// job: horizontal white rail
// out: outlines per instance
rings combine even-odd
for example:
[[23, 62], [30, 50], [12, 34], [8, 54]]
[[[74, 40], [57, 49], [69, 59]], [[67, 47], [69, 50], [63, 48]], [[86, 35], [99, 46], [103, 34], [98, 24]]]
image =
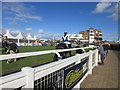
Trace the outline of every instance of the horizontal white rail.
[[67, 51], [76, 50], [83, 49], [83, 50], [87, 48], [94, 48], [92, 47], [86, 47], [82, 48], [77, 48], [65, 49], [61, 50], [63, 49], [53, 50], [42, 51], [32, 52], [21, 53], [15, 54], [1, 55], [0, 56], [0, 61], [3, 60], [15, 58], [19, 58], [33, 56], [40, 55], [54, 53], [59, 52], [63, 52]]
[[26, 84], [26, 80], [25, 82], [26, 78], [26, 77], [25, 73], [21, 72], [17, 72], [19, 73], [14, 73], [9, 75], [0, 77], [0, 82], [1, 80], [0, 85], [1, 86], [0, 89], [3, 88], [17, 88], [22, 86]]
[[[21, 72], [16, 73], [5, 76], [1, 77], [0, 79], [3, 79], [1, 80], [5, 82], [1, 82], [0, 81], [0, 85], [5, 83], [8, 82], [13, 81], [20, 78], [25, 77], [25, 73]], [[7, 78], [7, 79], [6, 80], [6, 78]]]

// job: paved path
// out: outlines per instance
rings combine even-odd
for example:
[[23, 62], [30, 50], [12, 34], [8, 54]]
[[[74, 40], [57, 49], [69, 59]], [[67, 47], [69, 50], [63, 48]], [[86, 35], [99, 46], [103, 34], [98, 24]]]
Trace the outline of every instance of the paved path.
[[[118, 56], [118, 51], [113, 51], [109, 50], [108, 56], [106, 61], [105, 61], [104, 65], [99, 65], [93, 69], [93, 73], [92, 75], [88, 75], [87, 77], [82, 83], [80, 87], [83, 88], [118, 88], [118, 59], [119, 61], [117, 54]], [[120, 53], [119, 54], [120, 56]]]

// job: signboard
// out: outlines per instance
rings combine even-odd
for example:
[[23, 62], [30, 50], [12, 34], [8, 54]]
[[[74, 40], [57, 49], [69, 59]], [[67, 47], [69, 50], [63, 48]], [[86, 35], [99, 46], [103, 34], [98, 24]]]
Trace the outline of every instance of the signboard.
[[84, 60], [80, 63], [76, 65], [65, 70], [64, 71], [64, 82], [63, 89], [65, 90], [69, 90], [73, 88], [82, 78], [86, 73], [88, 70], [88, 62], [89, 56], [88, 58], [84, 58], [86, 59]]

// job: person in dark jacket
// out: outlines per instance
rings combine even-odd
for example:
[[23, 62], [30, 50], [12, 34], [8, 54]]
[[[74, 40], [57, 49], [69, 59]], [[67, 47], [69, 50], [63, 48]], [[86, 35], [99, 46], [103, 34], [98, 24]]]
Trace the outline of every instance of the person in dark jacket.
[[104, 56], [105, 60], [106, 60], [108, 52], [108, 44], [104, 43], [103, 47], [104, 49]]
[[104, 51], [103, 44], [101, 44], [98, 48], [101, 59], [101, 64], [104, 65]]

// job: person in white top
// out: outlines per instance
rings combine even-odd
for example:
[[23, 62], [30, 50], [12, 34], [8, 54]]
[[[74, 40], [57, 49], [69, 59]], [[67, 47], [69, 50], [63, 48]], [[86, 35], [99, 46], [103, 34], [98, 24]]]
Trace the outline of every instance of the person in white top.
[[69, 33], [65, 32], [64, 31], [64, 36], [62, 37], [62, 41], [66, 44], [68, 48], [71, 48], [70, 38], [67, 34]]

